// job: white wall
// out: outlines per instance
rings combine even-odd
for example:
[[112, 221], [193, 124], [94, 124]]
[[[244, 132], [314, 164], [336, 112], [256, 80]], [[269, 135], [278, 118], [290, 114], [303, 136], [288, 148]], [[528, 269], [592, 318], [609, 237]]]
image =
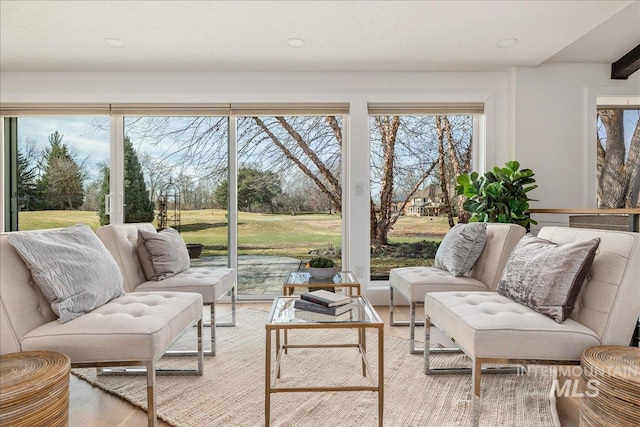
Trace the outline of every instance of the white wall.
[[[636, 72], [627, 80], [610, 80], [610, 64], [550, 64], [531, 68], [518, 68], [511, 72], [511, 104], [513, 120], [510, 124], [515, 156], [523, 166], [531, 168], [536, 174], [538, 188], [532, 192], [532, 197], [540, 200], [531, 204], [533, 208], [596, 208], [596, 97], [606, 95], [640, 95], [640, 72]], [[542, 225], [551, 224], [568, 225], [568, 215], [546, 215], [538, 214], [533, 216], [541, 223], [534, 231]]]
[[[369, 136], [367, 110], [367, 102], [449, 102], [460, 101], [485, 103], [487, 147], [484, 164], [477, 164], [482, 169], [510, 159], [513, 149], [508, 139], [509, 89], [507, 72], [449, 73], [252, 73], [248, 72], [226, 73], [26, 73], [8, 72], [0, 74], [0, 98], [1, 102], [44, 103], [125, 103], [156, 102], [160, 103], [307, 102], [345, 102], [350, 104], [348, 160], [345, 186], [346, 267], [362, 266], [364, 271], [369, 271], [369, 197], [352, 195], [356, 183], [369, 183]], [[374, 303], [380, 303], [388, 298], [388, 291], [369, 289], [368, 293]], [[366, 279], [360, 278], [366, 287]]]

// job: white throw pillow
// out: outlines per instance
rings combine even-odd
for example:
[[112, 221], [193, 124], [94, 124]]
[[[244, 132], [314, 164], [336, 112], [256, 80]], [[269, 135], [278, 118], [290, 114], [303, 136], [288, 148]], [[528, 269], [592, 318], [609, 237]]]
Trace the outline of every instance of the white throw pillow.
[[58, 315], [60, 322], [64, 323], [80, 316], [124, 294], [123, 287], [123, 278], [119, 268], [109, 251], [89, 227], [81, 223], [73, 226], [58, 230], [10, 233], [7, 238], [31, 272], [34, 281], [51, 305], [53, 311]]

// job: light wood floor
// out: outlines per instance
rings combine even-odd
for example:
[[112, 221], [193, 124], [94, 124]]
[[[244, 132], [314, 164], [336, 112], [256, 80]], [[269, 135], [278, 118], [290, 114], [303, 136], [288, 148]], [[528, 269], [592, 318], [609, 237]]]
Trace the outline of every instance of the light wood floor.
[[[147, 413], [138, 408], [71, 375], [70, 396], [70, 427], [134, 427], [147, 425]], [[571, 427], [578, 426], [578, 405], [576, 399], [558, 399], [558, 410], [563, 427]], [[389, 311], [387, 306], [377, 306], [376, 311], [385, 321], [385, 334], [408, 339], [409, 335], [409, 327], [389, 326]], [[267, 311], [271, 308], [271, 303], [242, 303], [238, 306], [250, 307]], [[224, 313], [228, 306], [220, 303], [217, 307], [217, 313]], [[169, 426], [160, 421], [159, 426]], [[420, 336], [422, 332], [417, 331], [415, 335]], [[395, 319], [402, 319], [398, 315]]]

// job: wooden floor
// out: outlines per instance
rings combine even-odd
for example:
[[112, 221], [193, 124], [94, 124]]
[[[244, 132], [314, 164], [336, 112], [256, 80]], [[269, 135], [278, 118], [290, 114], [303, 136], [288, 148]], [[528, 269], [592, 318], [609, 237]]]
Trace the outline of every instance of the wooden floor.
[[[70, 389], [70, 427], [134, 427], [147, 425], [147, 416], [146, 412], [136, 407], [77, 378], [72, 375]], [[571, 427], [578, 426], [578, 407], [576, 399], [558, 399], [558, 410], [563, 427]], [[376, 311], [385, 321], [385, 334], [408, 339], [409, 335], [409, 328], [400, 326], [389, 326], [389, 311], [387, 306], [377, 306]], [[239, 305], [268, 311], [272, 303], [243, 303]], [[225, 304], [218, 304], [215, 312], [222, 313], [230, 308]], [[159, 426], [167, 426], [169, 425], [159, 421]]]

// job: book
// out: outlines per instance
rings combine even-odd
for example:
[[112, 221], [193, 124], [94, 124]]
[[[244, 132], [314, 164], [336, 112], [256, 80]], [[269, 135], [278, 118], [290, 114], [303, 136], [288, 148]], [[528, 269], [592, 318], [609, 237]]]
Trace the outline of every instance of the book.
[[305, 310], [301, 310], [297, 309], [295, 312], [295, 317], [299, 319], [310, 321], [319, 322], [334, 322], [347, 321], [351, 320], [351, 313], [350, 311], [334, 316]]
[[351, 298], [349, 296], [336, 293], [328, 291], [324, 289], [319, 289], [311, 292], [303, 293], [301, 296], [302, 299], [309, 301], [329, 307], [337, 306], [349, 303]]
[[294, 303], [294, 308], [313, 312], [335, 316], [342, 314], [351, 310], [353, 306], [349, 303], [337, 306], [329, 307], [306, 300], [302, 299], [297, 299]]

